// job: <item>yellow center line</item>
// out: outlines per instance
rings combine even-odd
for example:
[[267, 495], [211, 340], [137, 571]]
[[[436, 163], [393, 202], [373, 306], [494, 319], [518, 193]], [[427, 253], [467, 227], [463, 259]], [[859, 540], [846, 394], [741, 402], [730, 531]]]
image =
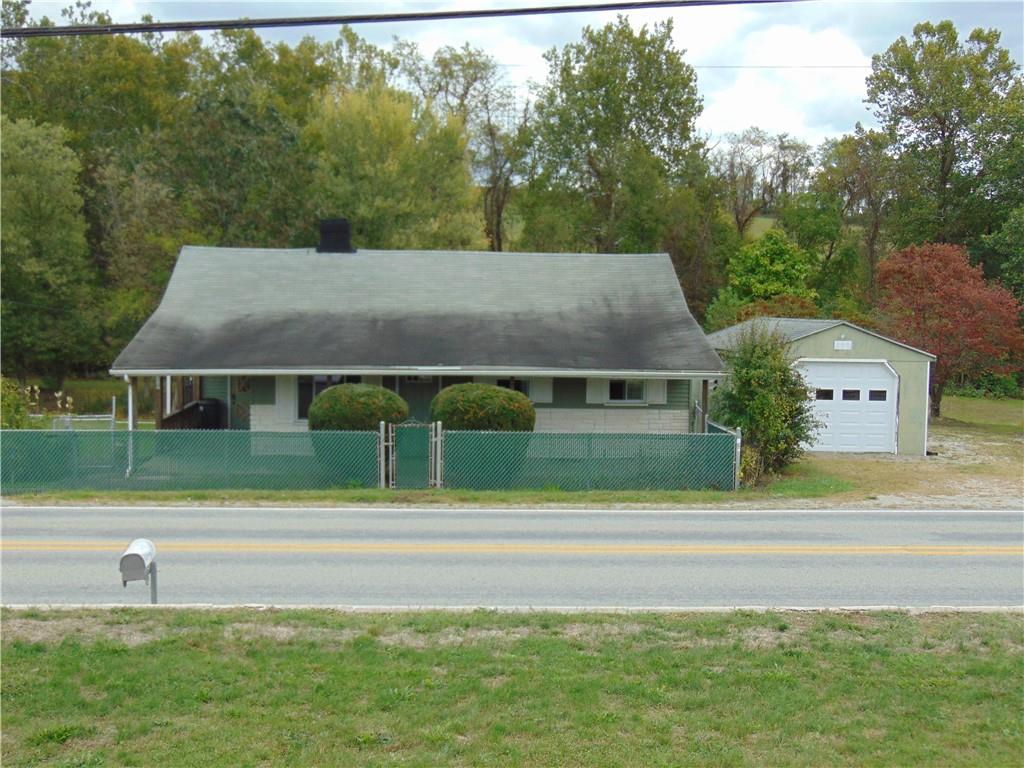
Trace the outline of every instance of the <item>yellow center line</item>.
[[[602, 544], [436, 543], [336, 542], [311, 543], [305, 542], [180, 542], [157, 542], [158, 553], [216, 553], [229, 554], [252, 553], [279, 554], [415, 554], [626, 555], [849, 555], [920, 556], [1024, 556], [1024, 546], [945, 545], [754, 545], [714, 544]], [[0, 552], [122, 552], [127, 542], [87, 541], [5, 540], [0, 545]]]

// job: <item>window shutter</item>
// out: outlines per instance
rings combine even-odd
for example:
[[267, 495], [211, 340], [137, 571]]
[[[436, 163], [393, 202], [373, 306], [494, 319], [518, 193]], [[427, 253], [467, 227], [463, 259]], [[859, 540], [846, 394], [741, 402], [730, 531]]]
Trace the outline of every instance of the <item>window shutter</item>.
[[649, 404], [663, 405], [667, 403], [667, 381], [663, 379], [650, 379], [646, 381], [646, 399]]
[[497, 377], [475, 376], [473, 379], [475, 383], [487, 384], [492, 385], [496, 385]]
[[553, 402], [553, 389], [552, 378], [548, 377], [543, 377], [539, 378], [530, 378], [529, 383], [530, 399], [535, 403], [549, 403]]
[[597, 379], [587, 378], [586, 401], [589, 404], [603, 404], [607, 401], [608, 391], [608, 379]]

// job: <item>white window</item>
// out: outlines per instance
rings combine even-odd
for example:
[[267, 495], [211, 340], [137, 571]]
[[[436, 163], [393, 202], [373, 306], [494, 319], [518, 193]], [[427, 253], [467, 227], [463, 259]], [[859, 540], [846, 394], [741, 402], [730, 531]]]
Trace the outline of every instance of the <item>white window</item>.
[[298, 419], [307, 419], [310, 404], [318, 394], [329, 387], [343, 383], [361, 383], [361, 375], [318, 375], [314, 376], [298, 376]]
[[645, 380], [641, 379], [611, 379], [609, 382], [608, 397], [608, 401], [614, 403], [641, 403], [645, 402]]
[[496, 386], [506, 388], [522, 393], [528, 397], [530, 396], [530, 384], [529, 380], [526, 380], [514, 378], [509, 378], [505, 379], [496, 379]]

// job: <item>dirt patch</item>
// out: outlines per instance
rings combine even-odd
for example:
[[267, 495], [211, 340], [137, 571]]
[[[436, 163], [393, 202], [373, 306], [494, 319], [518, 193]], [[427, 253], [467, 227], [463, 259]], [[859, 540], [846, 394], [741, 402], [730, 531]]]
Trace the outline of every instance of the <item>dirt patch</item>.
[[364, 633], [353, 629], [332, 629], [280, 624], [240, 623], [234, 623], [225, 628], [225, 637], [232, 640], [246, 641], [260, 639], [267, 639], [279, 642], [307, 641], [344, 643]]
[[625, 622], [621, 624], [605, 623], [572, 623], [561, 626], [558, 630], [558, 635], [571, 640], [587, 642], [593, 642], [608, 639], [620, 639], [627, 636], [636, 636], [649, 629], [640, 624], [633, 622]]
[[397, 646], [421, 649], [436, 647], [450, 647], [484, 641], [510, 642], [522, 639], [536, 633], [531, 627], [514, 627], [498, 629], [474, 628], [448, 628], [436, 633], [422, 633], [407, 629], [396, 632], [378, 635], [377, 640], [385, 646]]
[[5, 642], [16, 641], [31, 643], [57, 644], [65, 640], [78, 640], [84, 642], [93, 642], [100, 639], [133, 647], [158, 640], [161, 634], [151, 627], [132, 626], [123, 624], [108, 624], [95, 617], [71, 617], [42, 620], [31, 618], [6, 618], [3, 623], [3, 637]]

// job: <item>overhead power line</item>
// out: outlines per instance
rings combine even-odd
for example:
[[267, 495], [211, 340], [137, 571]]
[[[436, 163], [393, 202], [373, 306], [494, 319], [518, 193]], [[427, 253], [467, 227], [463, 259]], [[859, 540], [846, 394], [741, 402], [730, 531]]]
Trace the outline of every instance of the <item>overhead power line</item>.
[[818, 0], [637, 0], [632, 2], [589, 3], [569, 5], [448, 11], [430, 11], [382, 14], [365, 14], [269, 18], [263, 19], [237, 19], [85, 25], [16, 27], [0, 30], [0, 37], [9, 39], [43, 37], [103, 35], [264, 28], [367, 24], [548, 15], [608, 11], [621, 11], [695, 7], [815, 2]]

